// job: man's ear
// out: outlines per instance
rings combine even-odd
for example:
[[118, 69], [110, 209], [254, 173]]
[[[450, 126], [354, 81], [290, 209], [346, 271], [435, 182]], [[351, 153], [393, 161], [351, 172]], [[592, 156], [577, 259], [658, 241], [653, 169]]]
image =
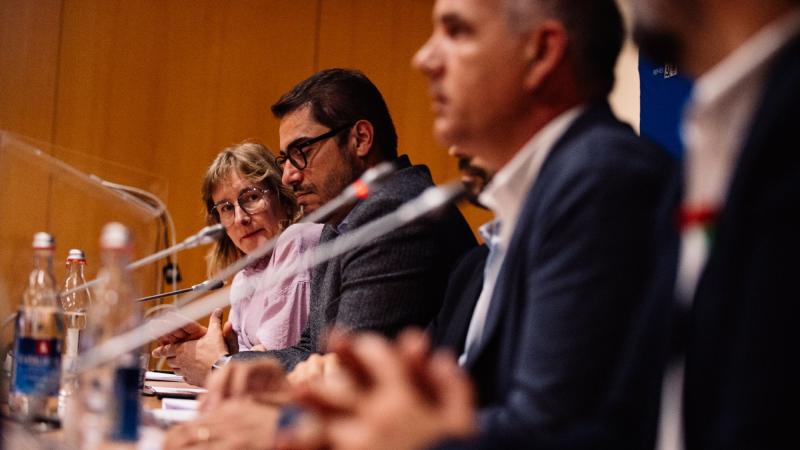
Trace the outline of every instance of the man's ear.
[[552, 20], [546, 20], [529, 33], [527, 41], [523, 50], [527, 66], [527, 72], [524, 79], [525, 88], [529, 90], [537, 90], [556, 70], [565, 59], [569, 40], [566, 29], [560, 22]]
[[355, 145], [356, 155], [360, 158], [367, 158], [369, 155], [373, 145], [374, 135], [374, 129], [372, 123], [366, 120], [358, 120], [353, 128], [351, 139], [355, 139]]

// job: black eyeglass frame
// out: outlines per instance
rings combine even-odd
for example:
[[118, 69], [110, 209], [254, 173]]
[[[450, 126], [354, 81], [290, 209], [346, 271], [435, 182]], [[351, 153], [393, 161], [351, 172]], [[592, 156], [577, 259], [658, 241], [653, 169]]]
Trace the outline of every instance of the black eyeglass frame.
[[246, 207], [242, 205], [241, 198], [249, 193], [258, 192], [261, 194], [263, 200], [269, 200], [269, 196], [273, 191], [274, 189], [258, 187], [252, 187], [242, 190], [233, 203], [227, 200], [221, 201], [210, 206], [209, 211], [219, 224], [221, 223], [227, 227], [231, 224], [223, 224], [221, 216], [218, 210], [219, 206], [227, 204], [231, 205], [233, 208], [233, 217], [235, 217], [235, 205], [238, 205], [242, 211], [249, 215], [256, 214], [266, 209], [254, 209], [250, 210]]
[[298, 170], [301, 171], [308, 167], [308, 157], [306, 149], [314, 144], [333, 137], [344, 131], [353, 127], [358, 122], [356, 121], [335, 128], [318, 136], [305, 140], [293, 143], [287, 147], [287, 151], [280, 151], [279, 155], [276, 159], [276, 163], [282, 168], [287, 160]]

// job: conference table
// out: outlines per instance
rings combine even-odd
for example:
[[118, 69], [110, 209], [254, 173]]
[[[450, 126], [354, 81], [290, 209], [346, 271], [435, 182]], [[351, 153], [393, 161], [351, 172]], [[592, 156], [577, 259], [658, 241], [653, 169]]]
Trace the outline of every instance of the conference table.
[[[121, 449], [157, 450], [162, 448], [165, 430], [173, 424], [185, 421], [194, 416], [190, 398], [204, 390], [184, 382], [152, 378], [173, 378], [168, 374], [149, 371], [142, 396], [142, 409], [139, 441], [135, 442], [104, 442], [99, 449]], [[40, 431], [32, 430], [17, 422], [7, 419], [3, 419], [1, 448], [16, 449], [70, 449], [63, 429]]]

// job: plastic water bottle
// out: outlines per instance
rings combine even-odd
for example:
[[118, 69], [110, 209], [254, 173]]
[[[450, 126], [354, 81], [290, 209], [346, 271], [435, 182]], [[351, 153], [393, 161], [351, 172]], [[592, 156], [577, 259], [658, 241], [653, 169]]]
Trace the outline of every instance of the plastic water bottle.
[[[83, 434], [79, 439], [84, 447], [90, 447], [99, 440], [134, 441], [138, 438], [138, 429], [141, 405], [141, 393], [138, 385], [140, 369], [140, 350], [118, 355], [114, 361], [79, 374], [76, 416]], [[109, 223], [103, 229], [100, 242], [102, 251], [102, 267], [98, 273], [99, 282], [91, 305], [85, 330], [80, 340], [80, 353], [86, 351], [138, 326], [141, 322], [140, 306], [135, 302], [137, 296], [129, 271], [125, 269], [131, 259], [132, 247], [130, 234], [126, 227], [118, 223]]]
[[17, 316], [14, 347], [14, 361], [9, 406], [13, 415], [23, 420], [37, 423], [46, 427], [58, 425], [58, 396], [61, 371], [62, 348], [65, 334], [63, 313], [57, 301], [55, 281], [53, 275], [53, 256], [55, 244], [52, 235], [41, 232], [34, 235], [33, 244], [33, 267]]
[[80, 337], [87, 321], [87, 311], [91, 304], [91, 291], [86, 287], [73, 292], [74, 288], [85, 285], [86, 281], [84, 271], [86, 260], [84, 252], [78, 249], [71, 249], [67, 257], [66, 264], [67, 274], [60, 299], [61, 304], [64, 312], [66, 328], [66, 336], [64, 353], [62, 361], [62, 377], [61, 388], [59, 392], [59, 415], [63, 421], [65, 417], [67, 401], [74, 391], [76, 386], [76, 379], [72, 364], [78, 354]]

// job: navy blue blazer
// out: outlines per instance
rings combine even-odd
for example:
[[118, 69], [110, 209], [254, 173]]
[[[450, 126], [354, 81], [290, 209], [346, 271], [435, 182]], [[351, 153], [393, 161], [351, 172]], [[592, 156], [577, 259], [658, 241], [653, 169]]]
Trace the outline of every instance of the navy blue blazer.
[[686, 365], [684, 402], [687, 450], [796, 448], [800, 375], [794, 367], [798, 358], [798, 305], [800, 298], [797, 280], [800, 264], [800, 148], [796, 140], [800, 123], [800, 36], [796, 36], [781, 52], [774, 65], [737, 164], [725, 204], [717, 223], [707, 265], [700, 279], [691, 314]]
[[525, 201], [498, 278], [481, 344], [465, 364], [476, 385], [480, 410], [481, 437], [470, 445], [483, 448], [612, 449], [640, 449], [654, 446], [659, 396], [674, 276], [662, 277], [660, 288], [654, 285], [655, 267], [664, 260], [657, 230], [665, 210], [668, 183], [675, 175], [674, 164], [664, 152], [639, 137], [626, 125], [617, 120], [606, 103], [589, 107], [554, 145]]

